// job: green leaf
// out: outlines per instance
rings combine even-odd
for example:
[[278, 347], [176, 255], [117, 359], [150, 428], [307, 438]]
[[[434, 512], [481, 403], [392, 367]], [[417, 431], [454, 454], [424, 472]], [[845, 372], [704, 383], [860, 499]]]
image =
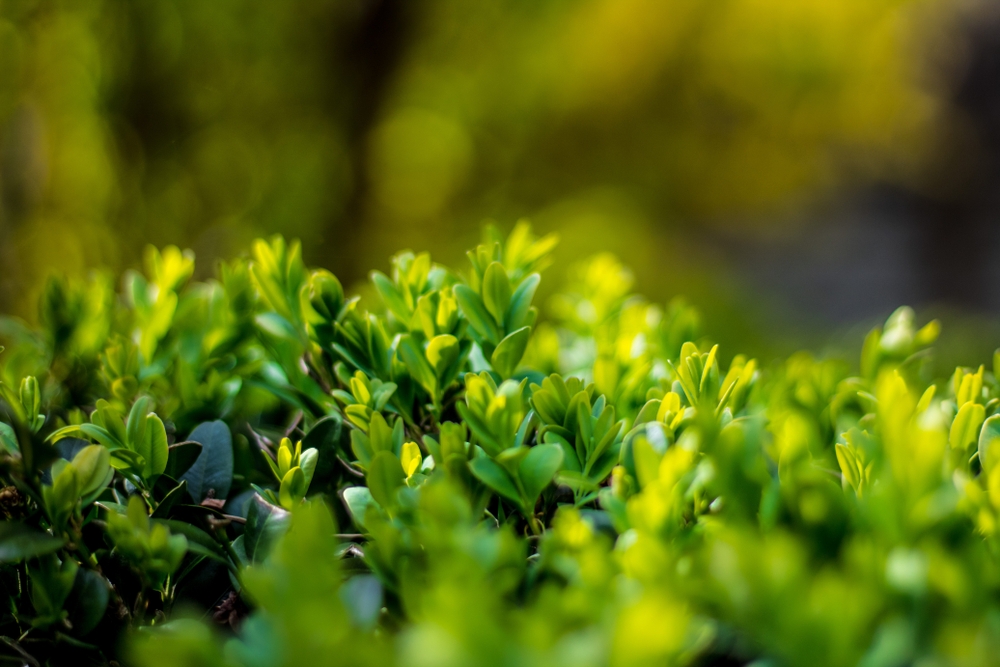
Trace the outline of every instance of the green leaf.
[[454, 286], [453, 291], [463, 316], [467, 319], [473, 330], [484, 340], [495, 345], [501, 338], [500, 330], [497, 323], [486, 309], [478, 294], [467, 285], [460, 284]]
[[65, 544], [63, 540], [48, 533], [28, 526], [20, 522], [6, 521], [0, 524], [0, 563], [12, 563], [54, 552], [61, 548]]
[[1000, 458], [1000, 447], [997, 446], [997, 440], [1000, 439], [1000, 414], [992, 416], [984, 422], [980, 435], [978, 445], [978, 451], [980, 464], [984, 472], [988, 475], [997, 464], [997, 459]]
[[302, 469], [296, 465], [288, 471], [281, 481], [279, 489], [279, 501], [282, 507], [290, 511], [298, 504], [305, 495], [308, 487]]
[[396, 505], [395, 492], [405, 481], [406, 477], [399, 459], [393, 454], [382, 450], [373, 457], [366, 479], [367, 484], [375, 501], [388, 510]]
[[168, 460], [167, 467], [164, 474], [179, 480], [192, 466], [202, 452], [202, 444], [197, 442], [185, 441], [168, 446]]
[[133, 405], [129, 413], [126, 424], [126, 433], [125, 442], [132, 449], [141, 452], [138, 445], [145, 436], [146, 430], [146, 423], [148, 418], [150, 401], [148, 397], [140, 397]]
[[210, 490], [214, 490], [215, 498], [223, 499], [227, 498], [232, 484], [234, 464], [232, 438], [229, 427], [221, 420], [199, 424], [191, 433], [187, 440], [201, 444], [201, 452], [192, 465], [180, 478], [187, 482], [189, 491], [195, 502], [199, 503], [208, 496]]
[[270, 552], [277, 540], [287, 531], [291, 518], [291, 514], [282, 508], [265, 501], [258, 493], [250, 501], [244, 535], [244, 545], [247, 557], [252, 562], [262, 562]]
[[375, 287], [383, 301], [391, 313], [401, 320], [404, 324], [408, 324], [412, 314], [403, 297], [389, 278], [381, 272], [375, 271], [371, 273], [371, 279]]
[[409, 334], [405, 334], [398, 340], [397, 352], [410, 374], [433, 398], [436, 394], [437, 390], [436, 375], [425, 357], [420, 345]]
[[356, 526], [362, 531], [366, 531], [364, 521], [368, 506], [375, 502], [369, 489], [363, 486], [356, 486], [343, 489], [342, 496], [345, 504]]
[[299, 463], [299, 467], [302, 469], [304, 479], [305, 487], [303, 491], [303, 496], [305, 496], [312, 481], [318, 462], [318, 451], [313, 448], [302, 450]]
[[491, 363], [494, 369], [504, 379], [509, 378], [516, 370], [526, 350], [530, 335], [530, 327], [523, 327], [506, 336], [497, 346], [491, 358]]
[[952, 448], [963, 450], [972, 444], [976, 442], [980, 427], [985, 417], [985, 406], [972, 402], [968, 402], [960, 409], [953, 422], [950, 430], [949, 441]]
[[302, 445], [304, 452], [314, 448], [317, 452], [317, 461], [313, 477], [319, 484], [327, 484], [333, 479], [338, 469], [337, 455], [344, 432], [342, 419], [339, 415], [333, 414], [317, 421], [302, 439]]
[[127, 440], [126, 430], [123, 420], [124, 415], [103, 398], [96, 402], [96, 409], [91, 415], [91, 420], [92, 424], [103, 428], [120, 447], [126, 446]]
[[429, 341], [426, 351], [426, 358], [434, 370], [436, 376], [440, 378], [454, 361], [459, 357], [461, 351], [458, 339], [451, 335], [445, 334], [436, 336]]
[[637, 479], [641, 488], [643, 488], [659, 476], [659, 468], [662, 457], [655, 451], [645, 436], [640, 436], [635, 438], [632, 445], [634, 461]]
[[111, 481], [108, 475], [111, 471], [109, 451], [104, 447], [99, 445], [90, 445], [80, 450], [72, 460], [72, 464], [77, 471], [80, 488], [79, 494], [83, 497], [87, 497], [103, 489]]
[[522, 507], [523, 501], [509, 474], [502, 467], [486, 456], [477, 456], [469, 462], [470, 470], [477, 479], [493, 491], [515, 503], [518, 507]]
[[515, 290], [511, 298], [504, 322], [504, 329], [510, 331], [533, 324], [530, 320], [531, 303], [540, 281], [540, 274], [534, 273], [526, 277]]
[[15, 431], [10, 425], [4, 422], [0, 422], [0, 450], [4, 450], [10, 453], [18, 453], [20, 450]]
[[370, 438], [359, 430], [350, 430], [351, 449], [354, 454], [356, 459], [365, 470], [369, 467], [371, 460], [375, 453], [372, 447]]
[[532, 507], [544, 488], [550, 483], [562, 465], [564, 457], [562, 449], [558, 444], [542, 444], [531, 448], [528, 454], [520, 463], [518, 471], [528, 502], [529, 508]]
[[160, 418], [153, 413], [146, 414], [144, 433], [138, 440], [129, 443], [133, 451], [142, 457], [143, 463], [141, 474], [144, 479], [149, 480], [165, 471], [169, 454], [165, 428]]
[[482, 293], [482, 299], [486, 309], [492, 316], [497, 325], [502, 326], [512, 297], [510, 281], [502, 264], [498, 262], [492, 262], [487, 268], [483, 276]]
[[110, 586], [108, 581], [96, 571], [80, 567], [77, 571], [73, 588], [65, 606], [74, 635], [84, 637], [100, 624], [110, 598]]
[[[165, 519], [169, 517], [170, 511], [175, 505], [183, 500], [187, 490], [187, 482], [183, 480], [162, 498], [150, 517], [155, 518], [161, 518]], [[162, 475], [157, 484], [166, 478]]]
[[381, 451], [394, 452], [396, 443], [396, 428], [402, 425], [398, 418], [391, 429], [384, 417], [379, 413], [373, 413], [370, 423], [369, 434], [371, 449], [373, 455]]
[[221, 545], [205, 531], [189, 523], [182, 521], [159, 519], [154, 519], [153, 523], [159, 523], [165, 525], [173, 535], [183, 535], [187, 539], [188, 551], [224, 562], [228, 561], [227, 553]]

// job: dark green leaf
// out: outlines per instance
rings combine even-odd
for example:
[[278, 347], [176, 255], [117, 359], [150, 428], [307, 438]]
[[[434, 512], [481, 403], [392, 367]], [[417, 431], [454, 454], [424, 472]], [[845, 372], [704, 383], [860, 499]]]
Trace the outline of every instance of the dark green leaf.
[[248, 558], [253, 562], [260, 562], [268, 555], [277, 539], [286, 532], [290, 522], [291, 514], [282, 508], [267, 502], [256, 494], [250, 502], [244, 536], [244, 544]]
[[328, 484], [334, 477], [337, 470], [337, 458], [343, 432], [343, 421], [339, 415], [334, 414], [323, 418], [315, 423], [302, 440], [303, 451], [312, 448], [318, 450], [318, 459], [312, 482], [318, 485]]
[[11, 563], [57, 551], [64, 544], [63, 540], [48, 533], [19, 522], [7, 521], [0, 523], [0, 563]]
[[[184, 500], [187, 495], [187, 482], [182, 480], [165, 494], [150, 517], [164, 519], [168, 518], [173, 507], [178, 503]], [[159, 487], [161, 480], [169, 479], [165, 474], [156, 480]]]
[[9, 452], [14, 453], [20, 452], [16, 434], [13, 428], [8, 424], [4, 422], [0, 422], [0, 449], [4, 449]]
[[79, 637], [84, 637], [98, 625], [102, 618], [107, 607], [110, 595], [110, 587], [108, 581], [96, 571], [80, 567], [77, 571], [73, 588], [65, 606], [74, 634]]
[[154, 520], [166, 526], [172, 534], [184, 535], [188, 543], [188, 548], [190, 552], [220, 560], [224, 562], [228, 561], [227, 555], [223, 547], [211, 536], [206, 532], [198, 527], [184, 521], [158, 519]]
[[202, 447], [201, 443], [189, 441], [177, 443], [168, 447], [168, 462], [164, 474], [177, 479], [181, 478], [192, 466], [202, 452]]
[[231, 432], [225, 422], [218, 420], [201, 424], [193, 430], [188, 439], [202, 444], [202, 451], [190, 468], [182, 475], [181, 479], [187, 481], [189, 491], [194, 501], [199, 502], [208, 496], [210, 490], [214, 490], [215, 498], [224, 499], [228, 496], [233, 477], [233, 452]]

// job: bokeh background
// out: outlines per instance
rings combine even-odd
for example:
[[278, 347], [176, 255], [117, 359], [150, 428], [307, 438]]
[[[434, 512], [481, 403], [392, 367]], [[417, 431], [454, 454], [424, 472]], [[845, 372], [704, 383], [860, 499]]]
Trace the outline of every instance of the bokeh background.
[[634, 270], [637, 289], [660, 302], [681, 293], [704, 312], [706, 330], [724, 345], [766, 357], [804, 346], [857, 347], [864, 330], [903, 303], [946, 318], [942, 364], [972, 363], [1000, 344], [1000, 106], [1000, 15], [993, 2], [938, 0], [288, 0], [267, 3], [244, 0], [0, 0], [0, 311], [33, 319], [35, 299], [47, 274], [138, 267], [144, 244], [176, 244], [196, 251], [200, 275], [210, 275], [215, 261], [241, 252], [255, 236], [279, 232], [302, 240], [308, 263], [331, 268], [350, 287], [399, 249], [432, 250], [436, 260], [463, 265], [462, 251], [476, 241], [484, 218], [506, 227], [527, 216], [539, 232], [557, 231], [563, 239], [546, 285], [558, 286], [572, 261], [597, 252], [612, 251]]

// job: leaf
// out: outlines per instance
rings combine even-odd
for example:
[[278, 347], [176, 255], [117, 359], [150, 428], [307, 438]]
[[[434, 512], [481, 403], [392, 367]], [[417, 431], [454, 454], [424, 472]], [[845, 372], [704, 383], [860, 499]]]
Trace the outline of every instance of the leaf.
[[124, 516], [127, 514], [127, 506], [123, 504], [106, 501], [97, 501], [95, 505], [109, 512]]
[[458, 339], [451, 335], [445, 334], [436, 336], [430, 340], [426, 349], [426, 358], [434, 370], [436, 376], [441, 377], [448, 368], [459, 356], [461, 351]]
[[467, 319], [473, 330], [489, 343], [496, 344], [501, 338], [499, 327], [484, 306], [478, 294], [467, 285], [461, 284], [454, 286], [453, 291], [463, 316]]
[[110, 586], [107, 580], [96, 571], [81, 567], [77, 570], [72, 591], [65, 605], [68, 615], [68, 619], [72, 626], [74, 635], [84, 637], [96, 627], [102, 619], [110, 597]]
[[303, 473], [305, 487], [302, 495], [305, 496], [308, 491], [314, 475], [318, 460], [318, 451], [313, 448], [303, 450], [300, 457], [299, 466]]
[[369, 489], [363, 486], [356, 486], [343, 489], [342, 496], [345, 504], [356, 526], [362, 531], [366, 530], [364, 521], [368, 506], [375, 502]]
[[381, 451], [385, 451], [390, 452], [394, 451], [395, 429], [397, 425], [400, 425], [400, 420], [397, 419], [396, 424], [391, 429], [383, 416], [379, 413], [373, 413], [370, 423], [369, 434], [371, 449], [373, 455]]
[[859, 488], [861, 480], [860, 473], [858, 469], [856, 458], [851, 450], [841, 443], [835, 443], [835, 449], [836, 457], [845, 481], [856, 490]]
[[198, 527], [184, 521], [159, 519], [155, 519], [153, 523], [159, 523], [167, 527], [173, 535], [181, 534], [186, 538], [188, 551], [199, 555], [206, 556], [225, 563], [229, 560], [226, 552], [220, 544], [206, 532]]
[[4, 422], [0, 422], [0, 449], [5, 450], [11, 453], [19, 453], [19, 447], [17, 437], [13, 428], [8, 424]]
[[150, 401], [148, 397], [140, 397], [133, 405], [129, 413], [126, 424], [126, 433], [125, 442], [131, 448], [138, 451], [137, 447], [138, 443], [142, 441], [145, 436], [146, 430], [146, 423], [148, 418]]
[[995, 446], [997, 439], [1000, 439], [1000, 414], [992, 416], [984, 422], [980, 435], [978, 445], [978, 451], [980, 463], [984, 472], [989, 475], [996, 466], [998, 457], [1000, 457], [1000, 447]]
[[491, 363], [494, 369], [504, 379], [509, 378], [516, 370], [526, 350], [530, 335], [531, 327], [523, 327], [506, 336], [497, 346], [491, 358]]
[[399, 461], [394, 454], [382, 450], [373, 457], [366, 479], [367, 485], [374, 500], [387, 509], [396, 506], [395, 491], [405, 482], [405, 474]]
[[61, 457], [71, 462], [75, 456], [84, 448], [93, 444], [88, 440], [77, 438], [68, 437], [59, 439], [55, 444], [55, 447]]
[[404, 444], [401, 454], [401, 461], [402, 467], [407, 478], [411, 477], [419, 468], [422, 462], [422, 456], [418, 445], [414, 442], [408, 442]]
[[976, 441], [980, 426], [985, 418], [985, 406], [970, 401], [965, 403], [958, 412], [951, 426], [949, 437], [949, 442], [952, 448], [963, 450]]
[[512, 297], [510, 281], [502, 264], [498, 262], [492, 262], [487, 268], [483, 275], [482, 292], [482, 299], [486, 309], [490, 313], [497, 324], [502, 326]]
[[260, 562], [268, 555], [278, 538], [286, 532], [290, 522], [291, 514], [282, 508], [267, 502], [258, 494], [251, 499], [248, 512], [244, 535], [244, 544], [247, 557], [253, 562]]
[[0, 524], [0, 563], [13, 563], [26, 559], [54, 552], [61, 548], [65, 544], [63, 540], [48, 533], [28, 526], [20, 522], [6, 521]]
[[177, 443], [168, 447], [168, 460], [167, 467], [164, 474], [177, 479], [181, 478], [190, 469], [201, 453], [203, 448], [202, 444], [198, 442], [186, 441], [185, 442]]
[[522, 507], [522, 498], [506, 470], [485, 455], [474, 457], [469, 463], [470, 469], [474, 476], [493, 491], [515, 503], [518, 507]]
[[411, 316], [411, 312], [404, 299], [390, 279], [385, 275], [378, 271], [373, 271], [370, 278], [383, 301], [391, 313], [401, 320], [404, 324], [408, 324]]
[[398, 339], [397, 352], [412, 377], [433, 397], [437, 391], [437, 384], [436, 375], [424, 355], [423, 351], [411, 335], [405, 334]]
[[371, 575], [358, 575], [345, 582], [340, 589], [339, 594], [341, 600], [348, 611], [348, 615], [354, 625], [365, 630], [373, 629], [383, 606], [383, 589], [378, 577]]
[[307, 483], [301, 467], [295, 466], [288, 471], [281, 481], [279, 489], [279, 501], [282, 507], [290, 511], [298, 504], [305, 495], [307, 488]]
[[531, 324], [530, 319], [531, 303], [540, 281], [540, 274], [534, 273], [526, 277], [513, 293], [504, 322], [505, 330], [511, 331]]
[[538, 497], [544, 489], [552, 480], [562, 465], [564, 456], [561, 446], [554, 444], [542, 444], [531, 448], [528, 454], [520, 463], [518, 471], [529, 506], [533, 506]]
[[645, 436], [638, 436], [633, 442], [632, 449], [637, 480], [641, 488], [645, 488], [649, 483], [658, 478], [661, 457], [653, 448]]
[[[162, 498], [151, 516], [154, 518], [167, 518], [174, 505], [183, 500], [187, 489], [187, 484], [186, 480], [181, 480], [179, 484], [172, 489]], [[165, 479], [166, 476], [161, 476], [157, 482], [158, 486], [161, 480]]]
[[232, 484], [234, 463], [231, 431], [224, 421], [217, 420], [198, 425], [191, 433], [188, 440], [201, 444], [201, 452], [195, 461], [180, 478], [188, 483], [188, 489], [195, 502], [199, 503], [208, 496], [209, 490], [214, 489], [216, 499], [225, 499], [228, 495]]
[[142, 477], [148, 480], [163, 473], [166, 469], [169, 452], [166, 433], [163, 423], [155, 413], [148, 413], [145, 423], [144, 436], [137, 442], [131, 443], [134, 447], [134, 451], [143, 458]]
[[334, 414], [323, 418], [316, 422], [302, 440], [303, 451], [314, 448], [317, 452], [317, 461], [313, 477], [319, 484], [326, 484], [333, 478], [337, 470], [337, 462], [338, 450], [343, 432], [343, 423], [340, 415]]
[[80, 488], [79, 492], [82, 497], [86, 497], [100, 491], [109, 481], [108, 474], [111, 469], [110, 464], [110, 455], [107, 449], [99, 445], [90, 445], [80, 450], [72, 460], [72, 464], [77, 471]]

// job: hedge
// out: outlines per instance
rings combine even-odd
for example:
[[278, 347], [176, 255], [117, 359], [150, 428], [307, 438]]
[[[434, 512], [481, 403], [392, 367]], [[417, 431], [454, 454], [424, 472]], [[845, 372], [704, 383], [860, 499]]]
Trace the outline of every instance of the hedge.
[[901, 308], [865, 339], [859, 366], [802, 353], [764, 366], [739, 354], [727, 360], [702, 332], [698, 312], [678, 299], [664, 309], [632, 294], [630, 272], [606, 254], [580, 264], [539, 321], [534, 297], [556, 242], [519, 223], [506, 238], [489, 227], [461, 273], [434, 263], [426, 252], [393, 257], [391, 275], [373, 271], [366, 302], [347, 295], [331, 272], [304, 267], [300, 246], [277, 237], [255, 242], [249, 257], [220, 264], [215, 279], [195, 283], [193, 254], [170, 247], [146, 252], [144, 273], [126, 272], [118, 292], [108, 276], [50, 280], [43, 292], [37, 329], [5, 317], [0, 437], [0, 580], [4, 602], [0, 641], [5, 659], [16, 664], [180, 666], [365, 665], [963, 665], [994, 664], [1000, 648], [1000, 353], [991, 368], [958, 368], [950, 379], [930, 379], [929, 355], [940, 328], [936, 320], [918, 329], [912, 309]]

